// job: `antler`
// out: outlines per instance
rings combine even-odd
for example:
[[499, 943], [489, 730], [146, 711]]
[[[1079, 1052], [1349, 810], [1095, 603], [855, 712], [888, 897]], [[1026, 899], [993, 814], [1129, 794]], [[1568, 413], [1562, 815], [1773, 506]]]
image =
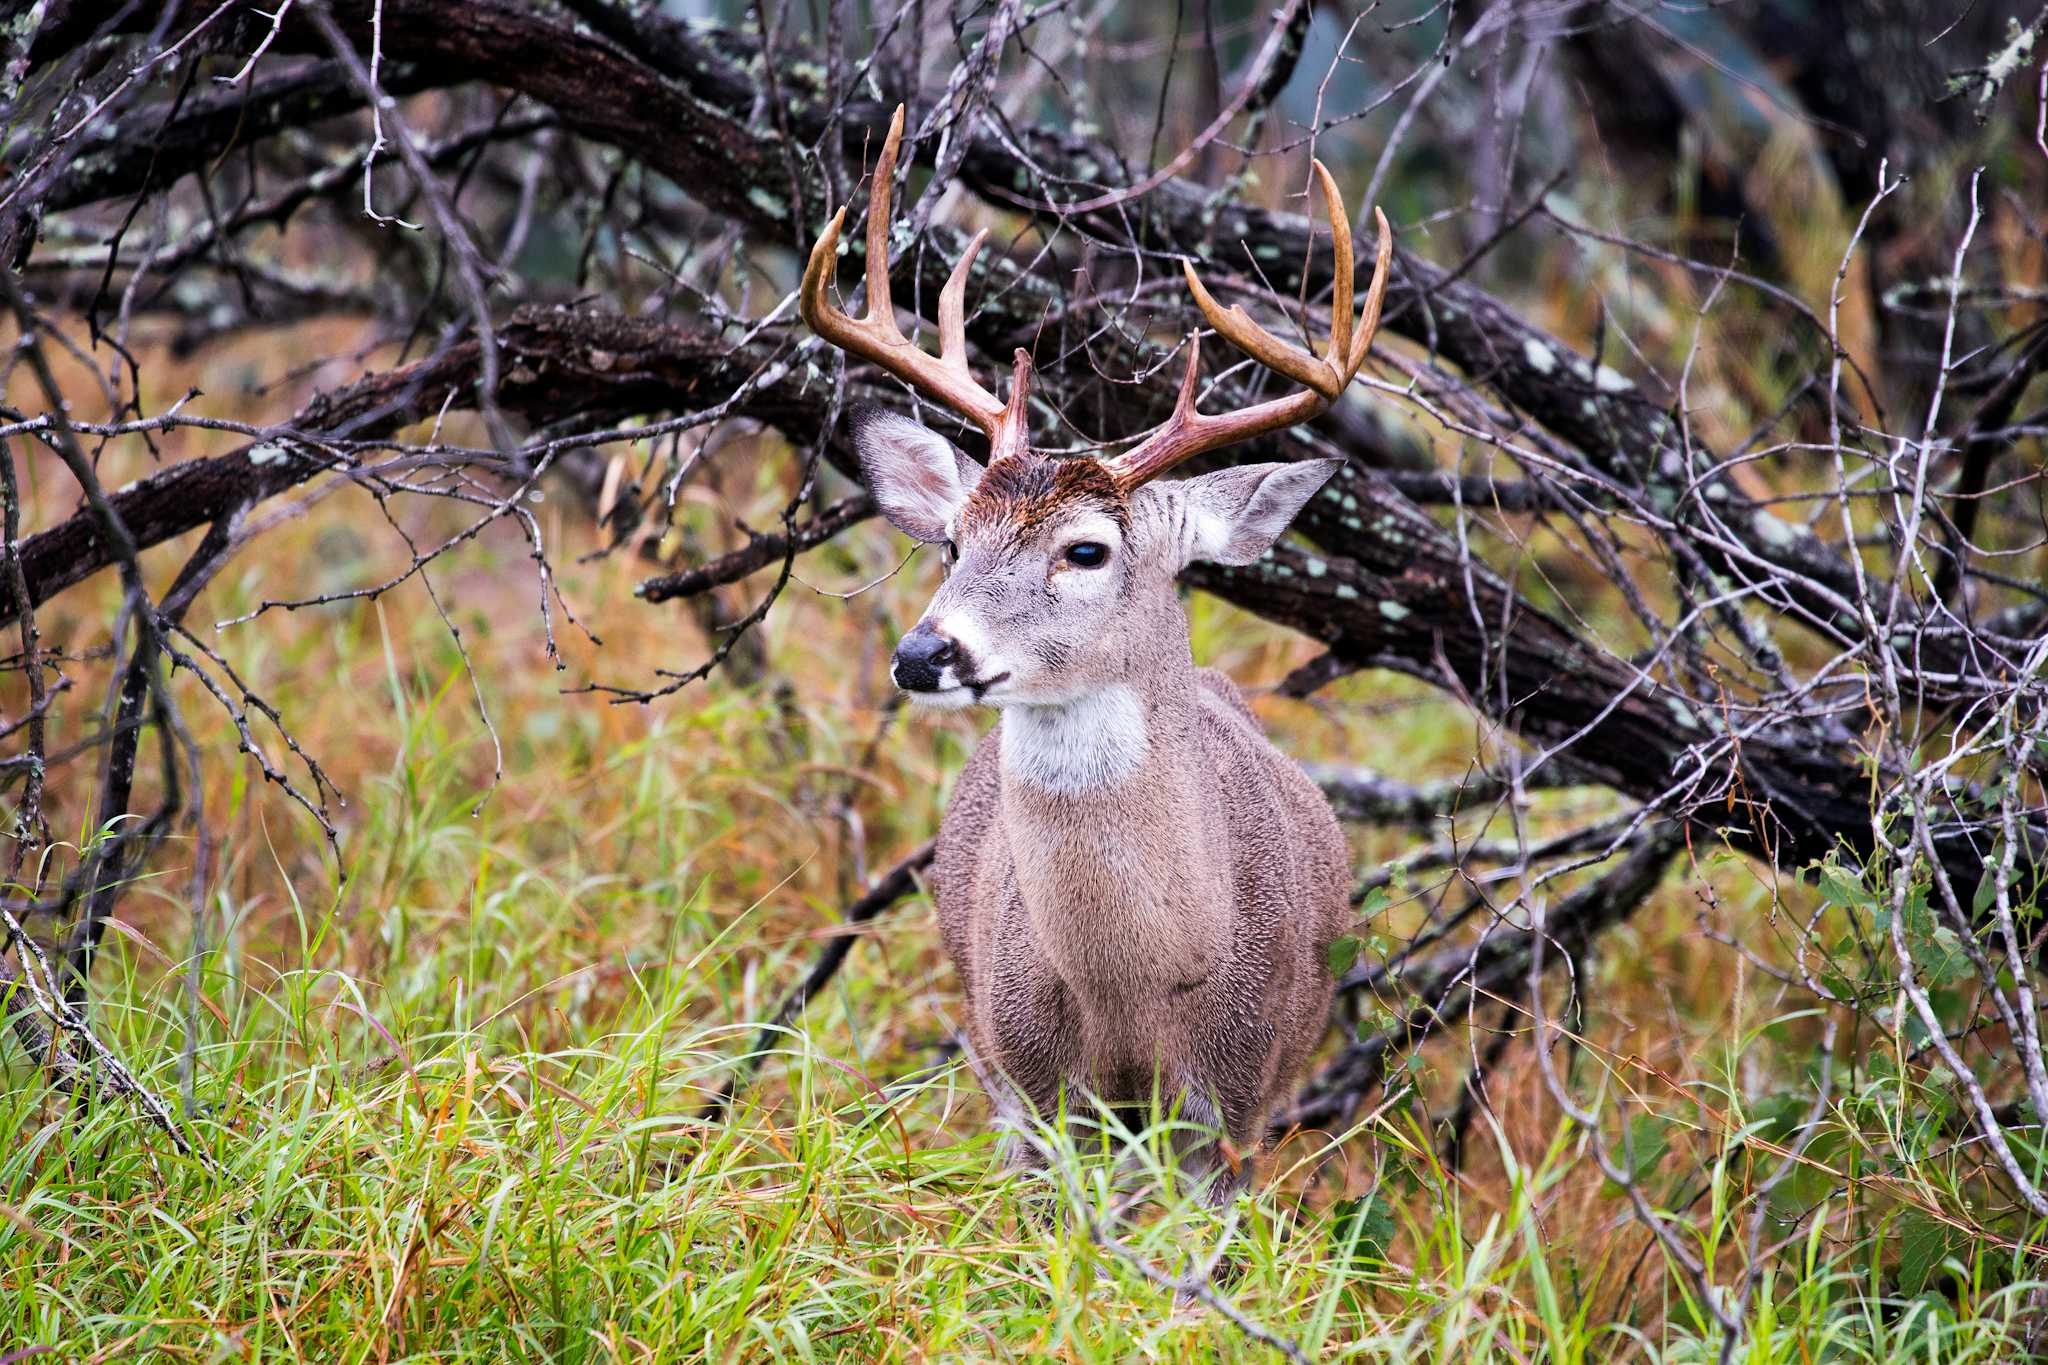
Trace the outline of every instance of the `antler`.
[[1201, 283], [1191, 264], [1184, 262], [1186, 281], [1209, 325], [1251, 358], [1305, 386], [1302, 391], [1226, 414], [1206, 416], [1196, 412], [1195, 401], [1199, 370], [1199, 337], [1191, 333], [1186, 373], [1171, 418], [1135, 448], [1102, 462], [1125, 489], [1135, 488], [1192, 456], [1305, 421], [1326, 409], [1356, 376], [1377, 329], [1391, 262], [1391, 233], [1383, 212], [1374, 210], [1379, 237], [1376, 263], [1361, 319], [1353, 327], [1353, 247], [1345, 209], [1337, 186], [1320, 160], [1313, 162], [1331, 223], [1336, 255], [1330, 334], [1326, 355], [1321, 359], [1278, 340], [1252, 320], [1240, 305], [1224, 310]]
[[799, 293], [799, 313], [815, 333], [849, 354], [864, 357], [980, 427], [989, 440], [993, 458], [1021, 449], [1027, 439], [1026, 400], [1030, 370], [1027, 354], [1018, 350], [1009, 404], [1002, 403], [974, 378], [967, 365], [964, 329], [964, 292], [969, 273], [987, 234], [977, 232], [943, 288], [939, 302], [940, 355], [935, 358], [915, 345], [898, 329], [890, 296], [888, 244], [894, 174], [904, 123], [905, 109], [899, 104], [873, 173], [867, 231], [867, 314], [856, 322], [826, 298], [834, 274], [839, 240], [847, 209], [842, 207], [825, 228], [810, 254]]

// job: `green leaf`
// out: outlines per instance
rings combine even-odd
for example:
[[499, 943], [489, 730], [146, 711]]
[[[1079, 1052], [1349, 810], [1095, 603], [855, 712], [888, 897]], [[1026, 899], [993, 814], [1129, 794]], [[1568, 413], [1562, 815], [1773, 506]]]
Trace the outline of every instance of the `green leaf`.
[[1872, 899], [1859, 880], [1845, 876], [1839, 867], [1825, 867], [1819, 876], [1818, 883], [1822, 895], [1828, 902], [1844, 909], [1854, 911], [1871, 907]]
[[1900, 1287], [1906, 1296], [1918, 1295], [1933, 1272], [1947, 1256], [1951, 1239], [1951, 1228], [1927, 1215], [1916, 1211], [1905, 1214], [1899, 1223], [1900, 1251], [1899, 1273]]
[[1358, 957], [1360, 948], [1360, 941], [1355, 935], [1340, 935], [1330, 943], [1328, 950], [1328, 966], [1333, 975], [1341, 976], [1348, 971]]
[[1924, 949], [1916, 946], [1914, 956], [1925, 980], [1931, 987], [1946, 985], [1970, 973], [1970, 965], [1966, 949], [1956, 933], [1944, 925], [1933, 930]]
[[[1611, 1154], [1614, 1164], [1624, 1170], [1631, 1183], [1639, 1183], [1655, 1169], [1669, 1149], [1669, 1121], [1652, 1114], [1637, 1114], [1630, 1119], [1627, 1143], [1617, 1143]], [[1618, 1192], [1618, 1187], [1612, 1182], [1607, 1182], [1609, 1192]]]
[[1397, 1229], [1392, 1203], [1376, 1192], [1367, 1196], [1339, 1201], [1332, 1208], [1331, 1244], [1340, 1254], [1349, 1246], [1352, 1261], [1384, 1260]]

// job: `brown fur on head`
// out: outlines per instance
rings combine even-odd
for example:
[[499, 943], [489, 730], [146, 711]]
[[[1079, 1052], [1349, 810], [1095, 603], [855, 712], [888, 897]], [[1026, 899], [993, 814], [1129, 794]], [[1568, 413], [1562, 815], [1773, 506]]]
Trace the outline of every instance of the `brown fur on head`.
[[986, 468], [958, 517], [961, 530], [978, 530], [1006, 524], [1019, 535], [1027, 535], [1084, 506], [1102, 510], [1127, 530], [1129, 522], [1129, 499], [1119, 483], [1093, 459], [1051, 459], [1032, 453], [1000, 457]]

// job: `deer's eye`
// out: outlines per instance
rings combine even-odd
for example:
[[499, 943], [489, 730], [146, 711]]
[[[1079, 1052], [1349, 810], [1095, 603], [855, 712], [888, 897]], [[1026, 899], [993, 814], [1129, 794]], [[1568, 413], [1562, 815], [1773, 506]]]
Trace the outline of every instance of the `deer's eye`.
[[1098, 542], [1084, 541], [1069, 546], [1065, 552], [1066, 561], [1077, 567], [1086, 568], [1099, 567], [1106, 562], [1109, 554], [1108, 546]]

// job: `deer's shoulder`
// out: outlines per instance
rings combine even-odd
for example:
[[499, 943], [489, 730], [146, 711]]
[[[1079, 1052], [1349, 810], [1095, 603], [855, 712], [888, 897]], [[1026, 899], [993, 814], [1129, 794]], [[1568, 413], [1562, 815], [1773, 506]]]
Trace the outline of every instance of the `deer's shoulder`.
[[1198, 683], [1207, 695], [1222, 702], [1254, 730], [1262, 734], [1256, 718], [1238, 685], [1227, 674], [1212, 668], [1196, 668], [1195, 675]]

